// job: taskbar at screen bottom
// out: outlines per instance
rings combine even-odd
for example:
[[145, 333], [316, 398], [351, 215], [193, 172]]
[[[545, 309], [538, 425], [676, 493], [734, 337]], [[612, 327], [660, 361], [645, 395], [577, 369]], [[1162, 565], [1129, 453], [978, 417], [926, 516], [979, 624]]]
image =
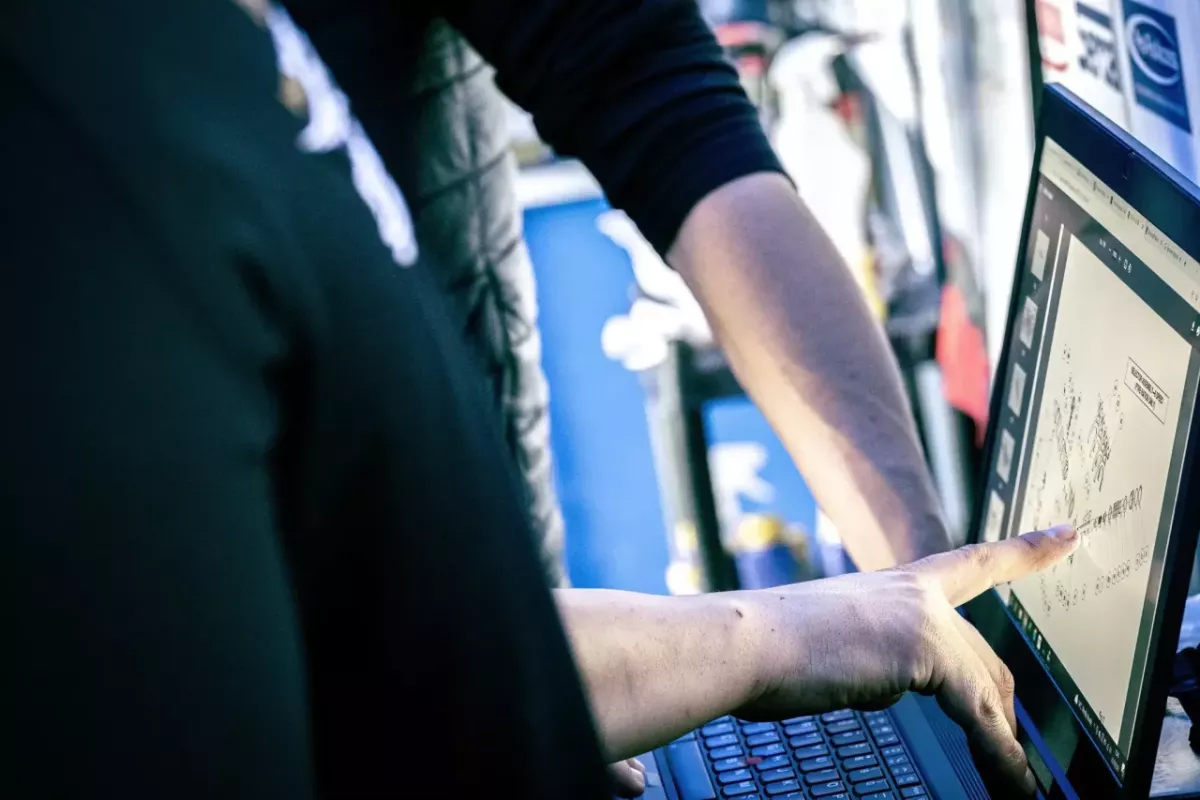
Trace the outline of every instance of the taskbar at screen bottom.
[[1111, 767], [1120, 782], [1124, 782], [1126, 757], [1105, 727], [1103, 722], [1088, 702], [1015, 593], [1011, 591], [1007, 593], [1009, 610], [1030, 646], [1050, 673], [1052, 679], [1071, 706], [1076, 717]]

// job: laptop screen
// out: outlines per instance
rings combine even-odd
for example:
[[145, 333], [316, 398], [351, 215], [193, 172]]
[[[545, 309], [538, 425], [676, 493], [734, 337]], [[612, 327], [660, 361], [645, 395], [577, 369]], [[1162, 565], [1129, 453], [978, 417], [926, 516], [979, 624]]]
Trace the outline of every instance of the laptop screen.
[[993, 540], [1070, 521], [1084, 539], [1073, 558], [1049, 571], [1021, 580], [1000, 591], [1009, 611], [1077, 717], [1119, 777], [1123, 778], [1144, 681], [1149, 645], [1163, 585], [1163, 567], [1200, 371], [1200, 266], [1054, 140], [1044, 140], [1025, 262], [1018, 277], [1009, 356], [998, 379], [1003, 399], [986, 487], [983, 539]]

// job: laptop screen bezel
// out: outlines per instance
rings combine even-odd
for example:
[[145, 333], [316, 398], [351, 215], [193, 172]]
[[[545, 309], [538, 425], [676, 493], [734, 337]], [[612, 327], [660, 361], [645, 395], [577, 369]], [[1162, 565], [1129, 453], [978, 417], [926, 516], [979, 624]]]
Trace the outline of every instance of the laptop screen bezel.
[[[997, 592], [989, 591], [966, 606], [968, 616], [1014, 673], [1017, 699], [1037, 728], [1039, 744], [1036, 748], [1026, 735], [1021, 739], [1041, 778], [1048, 772], [1036, 768], [1036, 761], [1054, 760], [1056, 773], [1065, 775], [1072, 791], [1087, 798], [1134, 798], [1149, 794], [1175, 651], [1175, 641], [1181, 623], [1200, 523], [1200, 505], [1192, 497], [1200, 415], [1193, 412], [1172, 523], [1161, 589], [1162, 601], [1151, 632], [1147, 674], [1135, 712], [1135, 726], [1122, 783], [1034, 652]], [[1055, 141], [1186, 252], [1200, 259], [1200, 191], [1149, 151], [1065, 89], [1054, 84], [1045, 88], [1038, 121], [1034, 162], [1026, 204], [1016, 270], [997, 375], [1008, 365], [1039, 181], [1043, 146], [1047, 137]], [[987, 486], [999, 425], [988, 426], [971, 538], [978, 541], [984, 527]], [[998, 379], [992, 389], [989, 420], [1001, 418], [1004, 391]]]

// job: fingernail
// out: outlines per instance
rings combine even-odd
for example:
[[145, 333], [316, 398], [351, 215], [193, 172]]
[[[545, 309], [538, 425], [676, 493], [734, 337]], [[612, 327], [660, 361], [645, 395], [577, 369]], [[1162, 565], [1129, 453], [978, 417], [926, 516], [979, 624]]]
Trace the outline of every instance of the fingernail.
[[631, 765], [636, 769], [644, 773], [645, 771], [645, 766], [640, 760], [636, 758], [632, 758], [630, 761]]
[[1076, 529], [1070, 524], [1055, 526], [1047, 531], [1048, 535], [1062, 541], [1073, 541], [1078, 535]]
[[1024, 787], [1030, 795], [1036, 794], [1037, 788], [1037, 783], [1034, 775], [1031, 769], [1028, 766], [1025, 771], [1024, 780]]

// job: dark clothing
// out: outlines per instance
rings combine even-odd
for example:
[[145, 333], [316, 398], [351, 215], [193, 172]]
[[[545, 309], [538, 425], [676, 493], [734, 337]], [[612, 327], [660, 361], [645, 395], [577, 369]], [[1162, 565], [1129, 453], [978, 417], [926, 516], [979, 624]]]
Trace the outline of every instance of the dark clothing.
[[[605, 778], [586, 703], [535, 554], [518, 483], [476, 373], [429, 273], [393, 264], [338, 155], [312, 156], [295, 148], [300, 125], [277, 103], [278, 80], [269, 39], [232, 4], [216, 0], [7, 0], [0, 13], [0, 362], [6, 367], [0, 433], [0, 595], [6, 618], [0, 673], [0, 793], [7, 797], [234, 798], [457, 797], [602, 798]], [[544, 134], [564, 152], [579, 154], [660, 249], [698, 198], [728, 179], [775, 165], [751, 111], [688, 2], [482, 0], [448, 3], [444, 11], [501, 71], [502, 86], [536, 112]], [[389, 125], [410, 126], [379, 75], [410, 70], [422, 27], [402, 18], [396, 0], [315, 3], [296, 2], [393, 171], [405, 165], [389, 151]]]
[[209, 0], [110, 0], [104, 3], [9, 0], [0, 10], [0, 358], [5, 375], [0, 431], [0, 588], [5, 619], [0, 675], [0, 795], [7, 797], [237, 798], [470, 797], [603, 798], [605, 778], [586, 703], [532, 545], [518, 487], [492, 413], [427, 273], [393, 264], [350, 180], [344, 157], [301, 154], [295, 144], [301, 125], [275, 100], [279, 85], [270, 41], [234, 4]]
[[[506, 102], [495, 86], [491, 70], [456, 31], [440, 20], [427, 28], [417, 60], [417, 72], [409, 86], [411, 121], [416, 137], [401, 162], [412, 165], [403, 188], [419, 243], [419, 268], [428, 270], [449, 301], [450, 322], [462, 332], [479, 364], [503, 426], [505, 438], [522, 479], [528, 513], [547, 577], [552, 586], [566, 585], [563, 519], [557, 496], [551, 449], [548, 383], [541, 367], [541, 341], [537, 321], [538, 305], [533, 267], [522, 237], [522, 212], [516, 196], [517, 166], [510, 145]], [[395, 164], [400, 148], [391, 148]]]
[[563, 580], [563, 524], [555, 490], [549, 441], [548, 393], [541, 367], [532, 270], [522, 243], [512, 190], [514, 167], [489, 66], [445, 20], [453, 22], [498, 69], [500, 87], [532, 112], [542, 134], [561, 154], [581, 156], [602, 183], [614, 205], [625, 209], [660, 252], [667, 251], [685, 215], [705, 194], [733, 178], [759, 170], [781, 169], [761, 132], [757, 115], [744, 96], [737, 77], [697, 14], [694, 0], [409, 0], [283, 0], [329, 66], [411, 206], [422, 253], [422, 267], [430, 270], [449, 298], [452, 323], [465, 333], [499, 408], [506, 438], [523, 478], [531, 521], [551, 582]]
[[284, 0], [295, 21], [304, 28], [351, 101], [352, 107], [403, 190], [415, 185], [418, 166], [410, 160], [413, 129], [410, 97], [397, 88], [408, 85], [426, 27], [439, 16], [449, 21], [496, 70], [496, 83], [511, 99], [532, 113], [541, 136], [562, 155], [580, 157], [599, 181], [613, 205], [626, 211], [659, 252], [667, 252], [687, 214], [705, 195], [733, 179], [758, 171], [782, 171], [761, 129], [758, 116], [692, 0], [303, 0]]

